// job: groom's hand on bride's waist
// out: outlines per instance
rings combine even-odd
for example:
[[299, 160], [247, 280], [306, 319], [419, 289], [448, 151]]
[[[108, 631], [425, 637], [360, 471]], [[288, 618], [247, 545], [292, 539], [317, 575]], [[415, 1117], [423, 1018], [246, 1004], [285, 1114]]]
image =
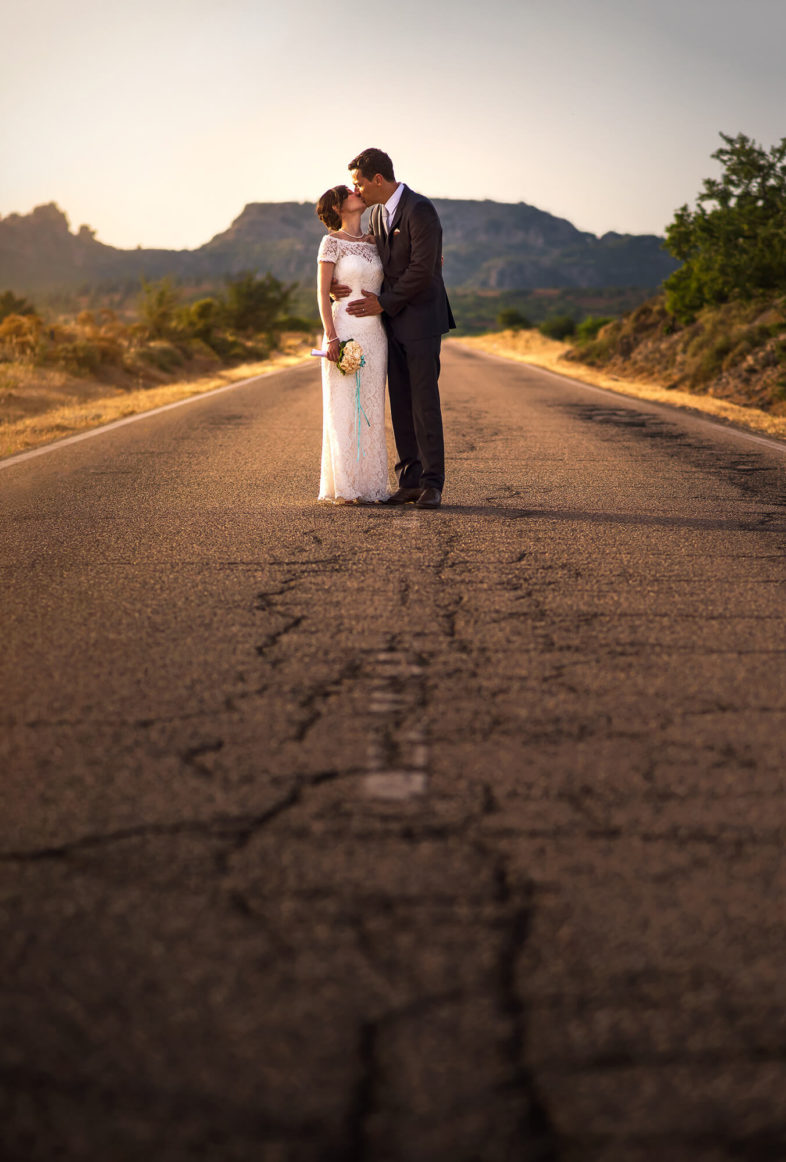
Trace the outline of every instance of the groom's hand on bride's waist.
[[351, 292], [351, 287], [333, 280], [330, 285], [330, 297], [336, 300], [346, 298]]
[[381, 314], [383, 309], [377, 297], [374, 293], [363, 290], [362, 292], [363, 298], [354, 300], [349, 303], [346, 309], [348, 314], [355, 316], [371, 316]]

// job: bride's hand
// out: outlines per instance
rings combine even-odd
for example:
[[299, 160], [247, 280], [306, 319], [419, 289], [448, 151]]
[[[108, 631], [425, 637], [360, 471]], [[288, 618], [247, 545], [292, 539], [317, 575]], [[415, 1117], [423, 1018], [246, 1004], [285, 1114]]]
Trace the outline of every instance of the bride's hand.
[[329, 341], [327, 348], [327, 359], [332, 362], [337, 362], [339, 357], [340, 341], [337, 337]]

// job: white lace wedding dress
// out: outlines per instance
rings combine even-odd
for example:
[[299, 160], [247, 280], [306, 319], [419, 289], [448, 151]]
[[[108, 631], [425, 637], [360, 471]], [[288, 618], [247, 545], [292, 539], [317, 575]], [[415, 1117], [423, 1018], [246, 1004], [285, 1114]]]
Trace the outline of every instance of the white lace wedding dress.
[[[374, 242], [353, 242], [326, 235], [319, 246], [318, 262], [335, 262], [334, 279], [351, 287], [352, 294], [331, 304], [336, 335], [342, 340], [355, 339], [362, 347], [365, 363], [360, 372], [359, 410], [355, 374], [341, 375], [336, 364], [324, 358], [322, 364], [323, 412], [323, 436], [319, 500], [372, 501], [385, 499], [389, 494], [385, 420], [385, 388], [387, 373], [387, 339], [380, 316], [355, 317], [347, 314], [346, 307], [353, 299], [360, 299], [362, 289], [378, 293], [382, 285], [382, 265]], [[323, 349], [328, 346], [323, 336]]]

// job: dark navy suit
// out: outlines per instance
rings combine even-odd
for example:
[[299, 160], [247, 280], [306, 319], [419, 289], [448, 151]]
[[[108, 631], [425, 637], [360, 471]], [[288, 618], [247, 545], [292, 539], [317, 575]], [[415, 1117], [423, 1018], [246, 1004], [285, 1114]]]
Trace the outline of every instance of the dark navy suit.
[[385, 230], [383, 205], [372, 206], [370, 222], [383, 266], [383, 287], [378, 297], [384, 312], [383, 320], [388, 336], [388, 387], [398, 458], [395, 471], [401, 488], [444, 487], [444, 447], [438, 383], [440, 368], [441, 336], [455, 326], [442, 276], [442, 229], [437, 213], [431, 201], [404, 186], [388, 234]]

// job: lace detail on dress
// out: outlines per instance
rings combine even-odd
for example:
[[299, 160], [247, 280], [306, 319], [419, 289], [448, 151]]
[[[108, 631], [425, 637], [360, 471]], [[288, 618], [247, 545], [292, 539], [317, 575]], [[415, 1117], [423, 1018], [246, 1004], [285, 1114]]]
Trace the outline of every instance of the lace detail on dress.
[[378, 259], [378, 252], [375, 242], [358, 241], [350, 241], [338, 238], [332, 235], [326, 235], [321, 241], [318, 254], [318, 262], [337, 262], [342, 255], [356, 255], [373, 264], [375, 259]]
[[337, 262], [339, 255], [339, 244], [337, 239], [330, 235], [325, 235], [321, 240], [318, 253], [318, 262]]
[[361, 297], [362, 290], [379, 293], [384, 274], [375, 243], [346, 241], [329, 235], [322, 239], [319, 250], [319, 261], [336, 261], [335, 279], [351, 288], [350, 296], [331, 304], [336, 335], [343, 340], [354, 338], [362, 347], [366, 363], [361, 370], [360, 402], [371, 426], [360, 417], [360, 454], [358, 458], [355, 375], [341, 375], [335, 364], [322, 359], [323, 415], [322, 460], [319, 499], [380, 500], [389, 495], [385, 417], [385, 388], [387, 373], [387, 339], [380, 316], [353, 317], [347, 314], [346, 307], [350, 301]]

